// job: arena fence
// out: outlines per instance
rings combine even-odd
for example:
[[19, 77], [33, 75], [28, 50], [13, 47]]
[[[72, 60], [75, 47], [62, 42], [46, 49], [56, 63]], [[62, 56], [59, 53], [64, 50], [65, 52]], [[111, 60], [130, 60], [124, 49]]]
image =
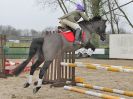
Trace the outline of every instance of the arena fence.
[[0, 77], [5, 77], [4, 73], [5, 69], [4, 62], [5, 64], [5, 56], [4, 51], [4, 47], [6, 40], [6, 36], [4, 35], [0, 35]]

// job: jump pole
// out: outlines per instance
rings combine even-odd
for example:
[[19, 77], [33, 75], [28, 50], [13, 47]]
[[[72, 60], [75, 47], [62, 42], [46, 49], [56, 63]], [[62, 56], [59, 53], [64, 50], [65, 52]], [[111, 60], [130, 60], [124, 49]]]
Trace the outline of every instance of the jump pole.
[[102, 70], [110, 71], [115, 72], [132, 72], [133, 74], [133, 70], [131, 69], [120, 68], [110, 67], [99, 66], [95, 66], [90, 64], [83, 64], [69, 63], [61, 62], [61, 65], [65, 66], [74, 67], [85, 67], [89, 69]]
[[76, 86], [87, 88], [92, 89], [94, 89], [107, 92], [115, 93], [128, 96], [133, 97], [133, 91], [127, 91], [116, 89], [106, 88], [108, 87], [95, 86], [88, 83], [83, 84], [81, 83], [76, 83]]
[[78, 88], [66, 86], [64, 86], [64, 89], [67, 90], [76, 92], [80, 93], [94, 96], [99, 97], [105, 99], [126, 99], [124, 98], [123, 98], [115, 96], [107, 95], [108, 94], [97, 93], [92, 91], [88, 91]]
[[112, 65], [104, 64], [100, 64], [88, 63], [78, 62], [74, 62], [77, 64], [87, 64], [85, 65], [89, 64], [88, 65], [101, 66], [108, 67], [119, 68], [124, 69], [122, 68], [127, 69], [132, 69], [133, 71], [133, 67], [128, 66], [124, 66]]

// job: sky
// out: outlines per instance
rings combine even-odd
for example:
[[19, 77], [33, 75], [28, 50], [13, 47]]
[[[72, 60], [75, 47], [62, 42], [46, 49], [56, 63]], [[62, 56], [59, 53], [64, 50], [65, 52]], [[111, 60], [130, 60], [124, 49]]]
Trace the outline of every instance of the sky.
[[21, 29], [31, 29], [42, 30], [48, 26], [56, 26], [58, 23], [58, 17], [62, 15], [62, 12], [59, 10], [55, 12], [56, 11], [53, 11], [49, 8], [45, 9], [38, 5], [36, 1], [37, 0], [0, 0], [0, 25], [10, 25], [16, 28]]
[[[0, 25], [10, 25], [18, 29], [34, 29], [40, 31], [46, 28], [46, 27], [53, 26], [53, 27], [59, 25], [59, 21], [58, 18], [64, 14], [62, 12], [59, 8], [58, 10], [50, 9], [50, 7], [45, 8], [45, 9], [38, 5], [36, 1], [37, 0], [0, 0]], [[129, 18], [132, 22], [133, 24], [133, 15], [132, 11], [133, 7], [133, 3], [125, 7], [124, 6], [124, 11], [125, 11]], [[124, 20], [121, 21], [121, 25], [123, 28], [124, 26], [126, 30], [132, 32], [133, 34], [133, 29], [128, 26], [128, 23]], [[131, 0], [119, 0], [120, 4], [123, 4]]]

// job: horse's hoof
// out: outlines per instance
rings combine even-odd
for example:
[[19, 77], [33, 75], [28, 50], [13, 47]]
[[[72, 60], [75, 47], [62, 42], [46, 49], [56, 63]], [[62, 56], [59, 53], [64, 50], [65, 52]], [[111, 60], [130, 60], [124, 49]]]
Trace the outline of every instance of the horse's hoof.
[[26, 88], [30, 86], [31, 85], [27, 82], [24, 84], [24, 88]]
[[33, 93], [36, 94], [39, 90], [41, 87], [36, 87], [33, 89]]

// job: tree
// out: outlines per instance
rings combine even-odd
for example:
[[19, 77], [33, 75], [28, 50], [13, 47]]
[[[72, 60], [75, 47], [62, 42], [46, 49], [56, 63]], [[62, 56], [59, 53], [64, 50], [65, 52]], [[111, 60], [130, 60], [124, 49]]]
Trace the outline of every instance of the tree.
[[34, 36], [38, 36], [38, 31], [37, 31], [33, 29], [30, 30], [32, 31], [30, 31], [33, 37]]
[[112, 11], [112, 9], [110, 0], [107, 0], [110, 13], [110, 19], [111, 19], [110, 23], [111, 23], [112, 34], [115, 34], [113, 23], [113, 17], [111, 9]]
[[[117, 1], [115, 0], [114, 0], [118, 8], [122, 13], [129, 24], [133, 29], [133, 25], [126, 14], [120, 7]], [[133, 0], [132, 1], [133, 3]]]
[[119, 15], [115, 14], [115, 11], [112, 12], [112, 13], [114, 21], [115, 25], [116, 23], [117, 33], [120, 34], [119, 23], [120, 19]]
[[13, 27], [9, 25], [7, 26], [0, 26], [0, 33], [8, 36], [20, 36], [20, 31], [19, 31]]
[[39, 4], [45, 8], [48, 7], [50, 7], [56, 9], [58, 8], [58, 5], [64, 14], [68, 13], [67, 7], [65, 5], [64, 0], [37, 0], [38, 4]]
[[91, 12], [93, 16], [99, 16], [100, 14], [100, 7], [101, 9], [100, 4], [102, 0], [90, 0], [91, 5], [92, 7], [91, 8]]

